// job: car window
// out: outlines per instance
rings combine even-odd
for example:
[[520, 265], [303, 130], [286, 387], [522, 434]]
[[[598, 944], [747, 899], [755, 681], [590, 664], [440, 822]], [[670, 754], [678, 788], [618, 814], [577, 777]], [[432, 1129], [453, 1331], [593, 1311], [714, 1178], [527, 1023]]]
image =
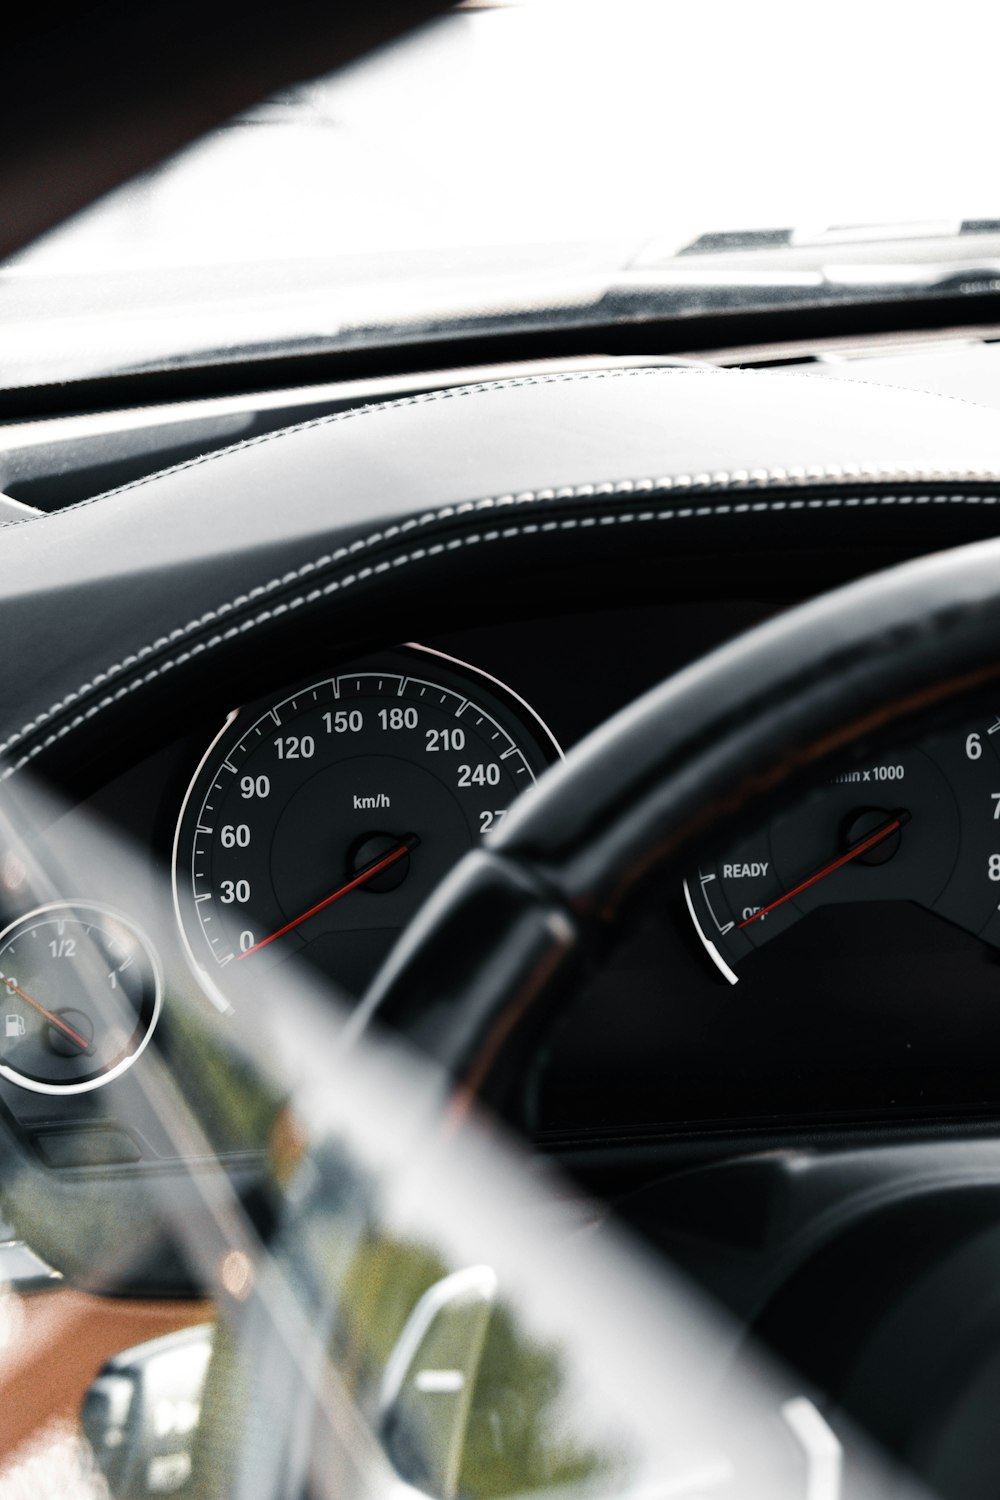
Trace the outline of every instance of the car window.
[[852, 296], [916, 295], [953, 268], [995, 264], [995, 243], [961, 238], [962, 226], [995, 227], [999, 212], [993, 181], [990, 59], [1000, 38], [1000, 19], [960, 4], [946, 29], [918, 27], [906, 6], [846, 4], [822, 30], [789, 0], [564, 4], [536, 0], [526, 5], [461, 9], [333, 77], [304, 82], [248, 112], [40, 240], [0, 271], [0, 383], [14, 385], [289, 351], [356, 348], [461, 332], [611, 323], [758, 305], [796, 305]]

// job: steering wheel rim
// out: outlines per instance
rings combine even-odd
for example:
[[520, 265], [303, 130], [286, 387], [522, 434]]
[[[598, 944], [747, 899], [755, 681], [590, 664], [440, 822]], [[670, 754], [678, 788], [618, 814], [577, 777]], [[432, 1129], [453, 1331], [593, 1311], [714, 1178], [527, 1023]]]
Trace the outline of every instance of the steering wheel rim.
[[863, 750], [873, 737], [986, 685], [1000, 675], [1000, 542], [985, 542], [897, 566], [785, 613], [683, 671], [606, 722], [519, 800], [501, 831], [460, 863], [400, 939], [348, 1027], [352, 1045], [371, 1029], [386, 1026], [412, 1042], [447, 1072], [462, 1108], [477, 1097], [503, 1109], [505, 1089], [523, 1073], [529, 1050], [565, 989], [620, 933], [627, 916], [654, 882], [683, 877], [704, 842], [768, 814], [767, 799], [786, 798], [829, 766]]

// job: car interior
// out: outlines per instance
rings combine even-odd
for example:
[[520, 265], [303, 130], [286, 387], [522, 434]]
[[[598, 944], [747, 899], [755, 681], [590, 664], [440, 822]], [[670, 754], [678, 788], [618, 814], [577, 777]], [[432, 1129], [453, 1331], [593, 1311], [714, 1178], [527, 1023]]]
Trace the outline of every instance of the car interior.
[[[456, 306], [374, 315], [396, 290], [376, 277], [344, 327], [212, 345], [234, 316], [214, 280], [215, 326], [178, 299], [143, 353], [143, 306], [126, 272], [84, 266], [78, 329], [53, 290], [53, 376], [30, 338], [63, 221], [235, 116], [240, 150], [306, 79], [356, 87], [367, 57], [405, 56], [419, 86], [435, 40], [533, 24], [534, 8], [417, 4], [203, 4], [140, 14], [112, 4], [22, 18], [11, 37], [14, 83], [0, 117], [21, 122], [0, 165], [0, 309], [13, 335], [0, 360], [0, 1386], [0, 1495], [283, 1497], [415, 1494], [426, 1500], [498, 1500], [541, 1492], [610, 1496], [992, 1496], [1000, 1461], [1000, 1005], [1000, 218], [814, 231], [709, 223], [679, 249], [650, 248], [572, 296], [443, 263]], [[573, 57], [575, 13], [558, 7], [554, 43]], [[681, 38], [686, 6], [653, 6]]]

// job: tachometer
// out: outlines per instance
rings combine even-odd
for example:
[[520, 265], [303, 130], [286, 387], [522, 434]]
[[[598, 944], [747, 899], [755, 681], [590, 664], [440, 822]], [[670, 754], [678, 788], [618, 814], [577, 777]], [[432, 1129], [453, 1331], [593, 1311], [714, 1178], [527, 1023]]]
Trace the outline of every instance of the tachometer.
[[813, 912], [850, 903], [909, 902], [934, 913], [997, 948], [1000, 943], [1000, 716], [922, 738], [919, 744], [848, 769], [804, 798], [797, 806], [702, 867], [685, 883], [688, 905], [703, 943], [718, 968], [734, 984], [741, 964]]
[[174, 844], [174, 889], [178, 915], [191, 958], [218, 998], [235, 995], [244, 976], [258, 976], [300, 954], [352, 994], [360, 994], [401, 929], [461, 855], [501, 822], [514, 799], [559, 755], [558, 745], [540, 719], [501, 683], [435, 652], [409, 648], [365, 662], [234, 714], [208, 751], [185, 800]]

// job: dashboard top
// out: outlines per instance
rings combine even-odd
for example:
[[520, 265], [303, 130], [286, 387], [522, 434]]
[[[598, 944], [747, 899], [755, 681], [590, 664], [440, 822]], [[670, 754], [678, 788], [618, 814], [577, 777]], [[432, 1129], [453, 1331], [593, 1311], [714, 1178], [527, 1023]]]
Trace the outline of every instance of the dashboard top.
[[1, 534], [9, 564], [0, 620], [12, 648], [0, 666], [0, 712], [11, 729], [0, 745], [11, 769], [37, 760], [80, 759], [94, 730], [104, 742], [141, 707], [169, 697], [168, 677], [195, 695], [214, 671], [238, 672], [251, 634], [259, 653], [301, 642], [307, 617], [349, 649], [429, 631], [394, 626], [412, 600], [440, 602], [439, 587], [495, 599], [514, 579], [535, 597], [555, 578], [572, 592], [571, 556], [599, 571], [600, 557], [669, 556], [685, 545], [704, 554], [810, 536], [818, 519], [846, 546], [869, 524], [919, 545], [938, 495], [946, 493], [960, 534], [976, 534], [978, 515], [989, 510], [1000, 454], [992, 415], [972, 406], [908, 392], [789, 378], [780, 387], [758, 374], [680, 369], [625, 369], [526, 378], [441, 392], [341, 413], [204, 457], [50, 516], [8, 525]]

